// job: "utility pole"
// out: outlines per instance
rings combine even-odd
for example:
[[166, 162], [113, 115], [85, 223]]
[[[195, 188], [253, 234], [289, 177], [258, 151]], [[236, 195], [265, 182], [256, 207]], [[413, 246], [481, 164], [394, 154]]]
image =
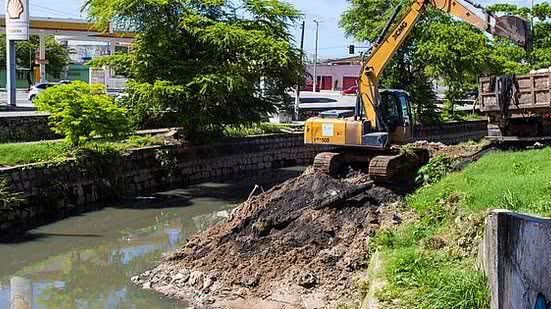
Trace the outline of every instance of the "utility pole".
[[[294, 112], [295, 120], [299, 121], [299, 117], [300, 97], [300, 84], [297, 84], [295, 101], [295, 105]], [[301, 40], [300, 49], [300, 64], [303, 65], [304, 51], [304, 46], [305, 26], [305, 21], [303, 21], [302, 24]], [[303, 76], [303, 80], [304, 82], [304, 78]]]
[[316, 92], [317, 90], [317, 70], [318, 54], [318, 50], [319, 30], [319, 24], [323, 22], [323, 21], [312, 20], [316, 23], [316, 32], [315, 47], [314, 66], [313, 88], [313, 92]]

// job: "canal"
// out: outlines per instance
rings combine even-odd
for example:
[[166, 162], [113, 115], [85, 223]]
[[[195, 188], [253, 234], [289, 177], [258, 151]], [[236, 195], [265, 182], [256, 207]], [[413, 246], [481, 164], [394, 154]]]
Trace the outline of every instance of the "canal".
[[187, 305], [164, 298], [153, 292], [137, 288], [130, 281], [130, 277], [156, 266], [163, 253], [183, 244], [187, 238], [225, 219], [234, 206], [248, 197], [256, 183], [267, 189], [272, 185], [298, 175], [303, 168], [290, 168], [263, 175], [262, 180], [243, 179], [238, 183], [204, 183], [186, 188], [162, 192], [149, 197], [142, 197], [67, 219], [29, 231], [25, 239], [13, 244], [0, 244], [0, 308], [181, 308]]

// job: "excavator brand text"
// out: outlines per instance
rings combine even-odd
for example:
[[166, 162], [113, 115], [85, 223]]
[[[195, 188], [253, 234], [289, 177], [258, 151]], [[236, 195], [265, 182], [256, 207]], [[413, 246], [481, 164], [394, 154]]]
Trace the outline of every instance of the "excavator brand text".
[[394, 31], [393, 38], [395, 41], [398, 40], [399, 37], [407, 26], [408, 26], [408, 23], [405, 21], [400, 24], [395, 32]]

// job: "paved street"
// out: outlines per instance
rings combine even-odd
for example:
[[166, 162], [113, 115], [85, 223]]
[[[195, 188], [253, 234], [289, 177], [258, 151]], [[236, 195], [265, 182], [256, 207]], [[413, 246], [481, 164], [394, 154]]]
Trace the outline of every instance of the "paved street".
[[[33, 104], [29, 101], [27, 97], [28, 93], [26, 90], [18, 90], [17, 93], [17, 102], [16, 102], [18, 109], [29, 110], [35, 109], [34, 108]], [[4, 109], [7, 105], [7, 92], [3, 89], [1, 90], [0, 91], [0, 110]]]

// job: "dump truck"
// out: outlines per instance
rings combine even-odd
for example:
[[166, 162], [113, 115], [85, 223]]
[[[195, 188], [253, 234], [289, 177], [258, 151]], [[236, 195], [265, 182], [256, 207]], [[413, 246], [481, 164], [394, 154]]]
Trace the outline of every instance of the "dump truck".
[[541, 142], [551, 140], [551, 70], [543, 70], [520, 76], [487, 77], [480, 80], [480, 90], [479, 101], [481, 112], [488, 117], [488, 139], [497, 142]]

